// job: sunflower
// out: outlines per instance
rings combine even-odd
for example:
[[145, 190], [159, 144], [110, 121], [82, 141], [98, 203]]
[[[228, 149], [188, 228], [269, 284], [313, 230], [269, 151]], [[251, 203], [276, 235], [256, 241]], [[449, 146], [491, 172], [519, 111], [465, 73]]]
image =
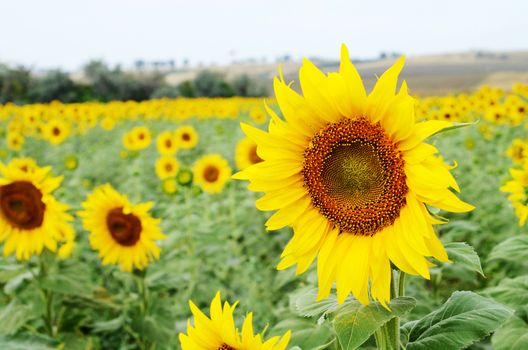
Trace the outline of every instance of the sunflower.
[[156, 162], [155, 168], [157, 176], [162, 180], [168, 178], [175, 177], [178, 172], [179, 168], [179, 163], [174, 157], [166, 155], [167, 156], [160, 156]]
[[90, 194], [82, 205], [84, 210], [79, 213], [83, 220], [83, 227], [90, 232], [89, 240], [92, 247], [99, 252], [103, 265], [112, 264], [119, 265], [122, 270], [131, 271], [133, 267], [142, 270], [154, 259], [159, 259], [160, 249], [154, 241], [166, 238], [158, 226], [160, 221], [151, 217], [148, 212], [153, 206], [152, 202], [143, 203], [135, 205], [131, 204], [126, 196], [119, 193], [108, 184], [97, 188]]
[[178, 186], [178, 182], [173, 178], [168, 178], [163, 181], [162, 186], [163, 191], [167, 194], [173, 194], [177, 192]]
[[164, 131], [158, 135], [156, 142], [157, 149], [160, 154], [165, 155], [173, 155], [177, 150], [177, 143], [173, 132], [168, 131]]
[[266, 194], [255, 203], [260, 210], [279, 210], [265, 223], [270, 231], [289, 225], [293, 227], [294, 235], [285, 248], [278, 269], [284, 269], [297, 264], [297, 274], [304, 273], [317, 256], [318, 284], [318, 300], [328, 297], [332, 286], [336, 281], [337, 297], [341, 304], [351, 292], [363, 304], [369, 303], [369, 284], [371, 298], [385, 305], [390, 299], [391, 263], [406, 273], [430, 278], [428, 256], [441, 261], [448, 261], [445, 249], [431, 226], [440, 222], [428, 212], [426, 205], [454, 212], [471, 211], [474, 207], [459, 200], [452, 190], [460, 191], [457, 183], [437, 154], [437, 148], [422, 141], [453, 124], [447, 121], [428, 121], [415, 124], [414, 116], [414, 100], [408, 95], [406, 83], [395, 93], [399, 74], [405, 61], [401, 58], [379, 78], [372, 92], [367, 96], [360, 76], [350, 61], [347, 48], [342, 45], [340, 73], [323, 74], [309, 60], [304, 60], [300, 72], [300, 83], [304, 96], [298, 95], [282, 77], [273, 81], [276, 97], [285, 121], [268, 108], [271, 119], [268, 133], [243, 123], [243, 131], [258, 144], [257, 153], [264, 161], [251, 166], [236, 174], [233, 178], [250, 180], [249, 189]]
[[178, 146], [184, 149], [192, 149], [197, 145], [199, 137], [197, 132], [191, 125], [185, 125], [178, 128], [175, 132], [175, 139], [177, 140]]
[[7, 147], [11, 150], [19, 151], [21, 150], [24, 143], [24, 137], [18, 132], [11, 132], [13, 131], [7, 133], [6, 139]]
[[199, 185], [204, 191], [211, 194], [221, 192], [226, 183], [229, 179], [231, 175], [231, 169], [227, 161], [220, 154], [213, 154], [204, 156], [198, 160], [196, 162], [193, 168], [193, 176], [195, 183]]
[[33, 173], [35, 169], [39, 168], [38, 167], [37, 163], [33, 158], [25, 157], [18, 157], [20, 158], [15, 158], [11, 160], [10, 165], [15, 167], [19, 169], [24, 172], [26, 172]]
[[521, 164], [525, 162], [528, 156], [528, 144], [525, 140], [519, 139], [518, 138], [513, 140], [511, 146], [507, 149], [506, 154], [511, 158], [513, 162], [517, 164]]
[[[28, 260], [31, 256], [40, 254], [46, 248], [53, 252], [57, 252], [58, 243], [63, 244], [59, 249], [59, 255], [66, 258], [66, 252], [73, 243], [75, 234], [69, 222], [73, 220], [72, 216], [66, 213], [68, 207], [54, 198], [52, 192], [59, 187], [63, 177], [54, 177], [50, 175], [51, 167], [38, 167], [34, 161], [20, 160], [15, 159], [6, 165], [0, 163], [0, 242], [4, 242], [4, 257], [15, 252], [17, 260]], [[20, 167], [22, 163], [31, 164], [31, 168], [24, 169]], [[67, 243], [71, 243], [68, 247], [64, 248]]]
[[261, 162], [262, 160], [257, 154], [256, 150], [257, 146], [253, 140], [249, 138], [244, 138], [238, 142], [235, 152], [235, 161], [238, 169], [242, 169], [246, 168], [251, 165]]
[[69, 125], [63, 119], [54, 118], [44, 125], [44, 129], [43, 130], [45, 139], [46, 139], [51, 143], [55, 145], [61, 144], [69, 135], [70, 131]]
[[511, 179], [504, 184], [500, 189], [503, 192], [510, 193], [508, 199], [512, 204], [519, 219], [519, 226], [524, 226], [528, 217], [528, 162], [525, 162], [521, 169], [512, 168], [510, 171]]
[[193, 174], [190, 170], [186, 169], [180, 169], [176, 177], [178, 184], [185, 186], [190, 185], [192, 182], [193, 178]]
[[134, 127], [131, 131], [131, 136], [134, 141], [135, 149], [136, 150], [141, 150], [146, 148], [150, 145], [151, 141], [151, 134], [149, 130], [146, 126], [137, 126], [139, 127]]
[[250, 110], [250, 116], [253, 121], [257, 124], [263, 124], [266, 122], [267, 118], [265, 111], [260, 107], [256, 106]]
[[217, 350], [285, 350], [289, 342], [291, 335], [290, 331], [286, 332], [282, 337], [276, 336], [265, 341], [262, 334], [254, 334], [252, 322], [253, 318], [252, 313], [248, 313], [244, 320], [241, 333], [235, 326], [233, 313], [237, 303], [230, 305], [226, 300], [222, 308], [220, 292], [218, 292], [210, 304], [210, 317], [207, 317], [192, 301], [188, 301], [194, 317], [194, 326], [188, 319], [187, 328], [187, 334], [180, 333], [179, 336], [182, 350], [209, 350], [213, 349]]

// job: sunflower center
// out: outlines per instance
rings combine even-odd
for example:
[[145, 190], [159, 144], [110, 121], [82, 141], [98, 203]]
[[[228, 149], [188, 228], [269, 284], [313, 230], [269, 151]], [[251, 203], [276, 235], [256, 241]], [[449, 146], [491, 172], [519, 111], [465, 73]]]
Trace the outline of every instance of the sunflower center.
[[224, 343], [225, 344], [223, 344], [216, 350], [236, 350], [236, 349]]
[[219, 170], [217, 167], [213, 166], [207, 166], [204, 170], [203, 175], [204, 179], [209, 182], [215, 182], [218, 178], [220, 174]]
[[168, 138], [165, 142], [165, 146], [168, 148], [171, 148], [172, 146], [172, 141], [169, 139]]
[[173, 168], [172, 165], [173, 164], [168, 163], [166, 164], [165, 165], [165, 169], [167, 172], [171, 172]]
[[61, 132], [61, 130], [59, 128], [55, 127], [54, 127], [52, 131], [54, 136], [59, 136]]
[[42, 201], [42, 194], [40, 190], [35, 187], [32, 183], [25, 181], [17, 181], [10, 184], [6, 185], [0, 187], [0, 208], [6, 220], [15, 227], [25, 230], [30, 230], [41, 226], [44, 219], [45, 205]]
[[373, 235], [394, 222], [405, 204], [405, 197], [408, 191], [404, 169], [404, 162], [401, 153], [379, 124], [372, 124], [364, 118], [354, 120], [346, 119], [330, 125], [314, 136], [306, 150], [302, 174], [313, 204], [321, 213], [344, 232], [359, 235]]
[[250, 149], [249, 154], [249, 159], [252, 164], [254, 164], [262, 162], [263, 160], [258, 156], [257, 151], [257, 146], [255, 145]]
[[189, 134], [187, 133], [183, 133], [182, 135], [182, 139], [185, 141], [189, 141], [191, 138]]
[[119, 207], [120, 208], [115, 208], [109, 211], [106, 218], [107, 227], [111, 235], [117, 243], [123, 246], [133, 246], [140, 238], [142, 228], [141, 221], [133, 214], [123, 214], [123, 208]]

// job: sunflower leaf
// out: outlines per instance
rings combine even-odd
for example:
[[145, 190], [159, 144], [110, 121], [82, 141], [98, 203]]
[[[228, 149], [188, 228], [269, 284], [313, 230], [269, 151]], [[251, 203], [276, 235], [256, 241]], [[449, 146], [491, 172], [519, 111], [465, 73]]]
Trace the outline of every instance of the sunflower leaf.
[[378, 302], [374, 302], [367, 305], [363, 305], [356, 300], [352, 300], [348, 302], [341, 308], [336, 313], [333, 324], [339, 342], [342, 349], [348, 350], [357, 348], [367, 341], [372, 334], [387, 322], [395, 317], [399, 317], [405, 314], [415, 307], [416, 303], [415, 299], [408, 297], [401, 297], [392, 300], [389, 305], [391, 312], [386, 309]]
[[491, 333], [505, 322], [512, 314], [512, 310], [493, 300], [485, 298], [472, 292], [464, 291], [453, 293], [451, 297], [438, 309], [419, 320], [406, 323], [402, 328], [402, 336], [407, 341], [406, 350], [440, 350], [460, 349], [468, 346]]
[[528, 324], [523, 320], [517, 316], [513, 316], [500, 328], [495, 332], [491, 339], [494, 349], [499, 350], [522, 349], [528, 349]]
[[488, 261], [497, 260], [503, 260], [515, 262], [524, 261], [526, 256], [526, 252], [528, 249], [528, 236], [522, 235], [524, 236], [514, 236], [507, 239], [494, 247], [488, 257]]
[[478, 120], [476, 120], [472, 122], [460, 123], [453, 123], [453, 126], [445, 128], [431, 135], [430, 137], [446, 132], [461, 128], [467, 127], [469, 126], [473, 126], [479, 123], [480, 121]]
[[505, 304], [515, 308], [522, 307], [528, 304], [528, 275], [524, 275], [512, 279], [508, 278], [502, 280], [499, 285], [485, 289], [483, 293]]
[[317, 289], [311, 288], [306, 288], [308, 289], [303, 289], [296, 293], [291, 297], [290, 303], [293, 309], [299, 316], [308, 317], [319, 317], [327, 312], [331, 312], [337, 309], [339, 305], [337, 302], [336, 297], [333, 295], [326, 299], [318, 302], [316, 301], [317, 297]]
[[472, 271], [478, 272], [481, 276], [485, 277], [484, 273], [482, 269], [480, 259], [474, 248], [466, 243], [462, 242], [453, 242], [445, 244], [445, 247], [448, 254], [449, 259], [456, 263], [461, 265], [466, 268]]
[[31, 306], [19, 304], [15, 299], [7, 305], [2, 309], [0, 309], [0, 334], [5, 335], [10, 335], [14, 334], [28, 321], [36, 317], [35, 313]]

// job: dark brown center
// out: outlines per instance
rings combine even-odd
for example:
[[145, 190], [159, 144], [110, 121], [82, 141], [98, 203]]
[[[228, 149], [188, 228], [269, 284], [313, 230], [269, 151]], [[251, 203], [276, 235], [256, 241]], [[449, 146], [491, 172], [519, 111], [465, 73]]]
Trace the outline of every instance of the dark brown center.
[[52, 131], [53, 135], [56, 136], [60, 135], [61, 132], [59, 128], [55, 127], [54, 127]]
[[32, 183], [25, 181], [18, 181], [0, 187], [0, 208], [5, 219], [11, 224], [19, 229], [28, 230], [34, 229], [40, 227], [43, 222], [46, 205], [42, 202], [42, 194], [40, 190], [35, 187]]
[[206, 167], [203, 173], [204, 179], [208, 182], [215, 182], [218, 178], [220, 173], [218, 168], [214, 166], [210, 165]]
[[165, 169], [167, 172], [171, 172], [173, 169], [172, 164], [168, 163], [165, 164]]
[[257, 153], [257, 146], [255, 145], [250, 149], [249, 154], [249, 159], [252, 164], [260, 163], [264, 160], [260, 158]]
[[139, 139], [142, 140], [145, 138], [145, 135], [142, 133], [139, 134]]
[[166, 139], [168, 140], [165, 140], [165, 145], [167, 148], [171, 148], [172, 146], [172, 141], [170, 139]]
[[108, 212], [106, 219], [107, 228], [114, 239], [117, 243], [123, 246], [133, 246], [140, 238], [142, 228], [141, 221], [133, 214], [123, 214], [123, 208], [119, 207], [113, 209]]
[[393, 224], [406, 202], [405, 198], [408, 191], [402, 154], [387, 135], [379, 124], [372, 124], [364, 118], [355, 120], [347, 119], [330, 125], [314, 136], [305, 152], [305, 158], [302, 172], [306, 188], [310, 194], [315, 207], [342, 231], [358, 235], [373, 235], [385, 227]]
[[182, 139], [185, 141], [189, 141], [191, 138], [189, 134], [187, 133], [183, 133], [182, 135]]
[[221, 346], [216, 350], [236, 350], [236, 349], [224, 343], [225, 344], [221, 344], [223, 345]]

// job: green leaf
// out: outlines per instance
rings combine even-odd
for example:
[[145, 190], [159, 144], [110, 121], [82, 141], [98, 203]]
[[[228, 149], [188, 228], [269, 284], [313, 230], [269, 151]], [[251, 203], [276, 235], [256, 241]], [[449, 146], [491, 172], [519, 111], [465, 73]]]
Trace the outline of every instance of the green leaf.
[[507, 278], [502, 280], [498, 286], [488, 288], [483, 291], [484, 294], [493, 298], [503, 303], [516, 308], [519, 307], [524, 306], [528, 304], [528, 275], [524, 275], [513, 279]]
[[116, 318], [108, 321], [103, 321], [97, 322], [93, 324], [93, 330], [95, 333], [100, 332], [111, 332], [116, 331], [122, 327], [125, 321], [125, 320], [124, 316], [120, 316]]
[[339, 305], [335, 296], [333, 295], [329, 296], [327, 299], [316, 302], [317, 294], [317, 289], [311, 288], [307, 289], [304, 289], [294, 294], [291, 298], [291, 304], [293, 309], [299, 316], [308, 317], [318, 317], [328, 312], [331, 312], [337, 309]]
[[356, 300], [352, 300], [343, 307], [338, 310], [333, 321], [333, 326], [342, 349], [348, 350], [357, 348], [367, 341], [372, 334], [392, 318], [401, 316], [408, 312], [415, 307], [416, 302], [413, 298], [407, 297], [401, 297], [392, 300], [389, 305], [391, 312], [386, 309], [378, 302], [371, 303], [367, 306], [363, 305]]
[[472, 247], [466, 243], [462, 242], [454, 242], [445, 244], [445, 247], [448, 254], [449, 259], [458, 264], [459, 264], [469, 270], [476, 272], [485, 277], [484, 273], [482, 269], [480, 259], [478, 255]]
[[0, 335], [10, 335], [14, 334], [29, 320], [35, 318], [35, 314], [33, 311], [31, 306], [18, 304], [15, 299], [6, 306], [0, 310]]
[[1, 264], [0, 262], [0, 283], [7, 283], [7, 282], [21, 273], [25, 271], [25, 270], [24, 266], [20, 265], [10, 264]]
[[488, 261], [495, 260], [503, 260], [517, 262], [525, 262], [526, 252], [528, 249], [528, 236], [517, 236], [511, 237], [502, 242], [494, 247], [490, 253], [488, 257]]
[[453, 293], [451, 297], [438, 309], [419, 320], [410, 322], [404, 325], [402, 334], [407, 341], [406, 350], [439, 350], [462, 349], [491, 333], [507, 320], [512, 314], [511, 310], [495, 301], [467, 291]]
[[446, 128], [443, 129], [431, 135], [430, 137], [438, 134], [457, 129], [475, 125], [480, 121], [478, 120], [477, 120], [473, 122], [459, 123], [453, 123], [453, 126]]
[[513, 316], [500, 328], [495, 332], [491, 339], [493, 346], [494, 350], [528, 349], [528, 324], [523, 320], [516, 316]]
[[5, 350], [53, 350], [57, 349], [57, 343], [52, 339], [46, 338], [43, 336], [31, 336], [25, 335], [22, 337], [6, 337], [0, 336], [0, 349]]
[[335, 341], [332, 331], [328, 323], [323, 323], [319, 325], [307, 319], [287, 319], [276, 324], [271, 333], [271, 335], [281, 335], [290, 329], [292, 332], [292, 336], [289, 344], [289, 348], [297, 348], [305, 350], [310, 350], [327, 349], [329, 345]]
[[90, 273], [89, 268], [78, 263], [74, 263], [66, 266], [56, 273], [46, 275], [41, 282], [41, 286], [46, 289], [57, 293], [81, 296], [88, 296], [92, 294], [94, 288], [89, 279]]

